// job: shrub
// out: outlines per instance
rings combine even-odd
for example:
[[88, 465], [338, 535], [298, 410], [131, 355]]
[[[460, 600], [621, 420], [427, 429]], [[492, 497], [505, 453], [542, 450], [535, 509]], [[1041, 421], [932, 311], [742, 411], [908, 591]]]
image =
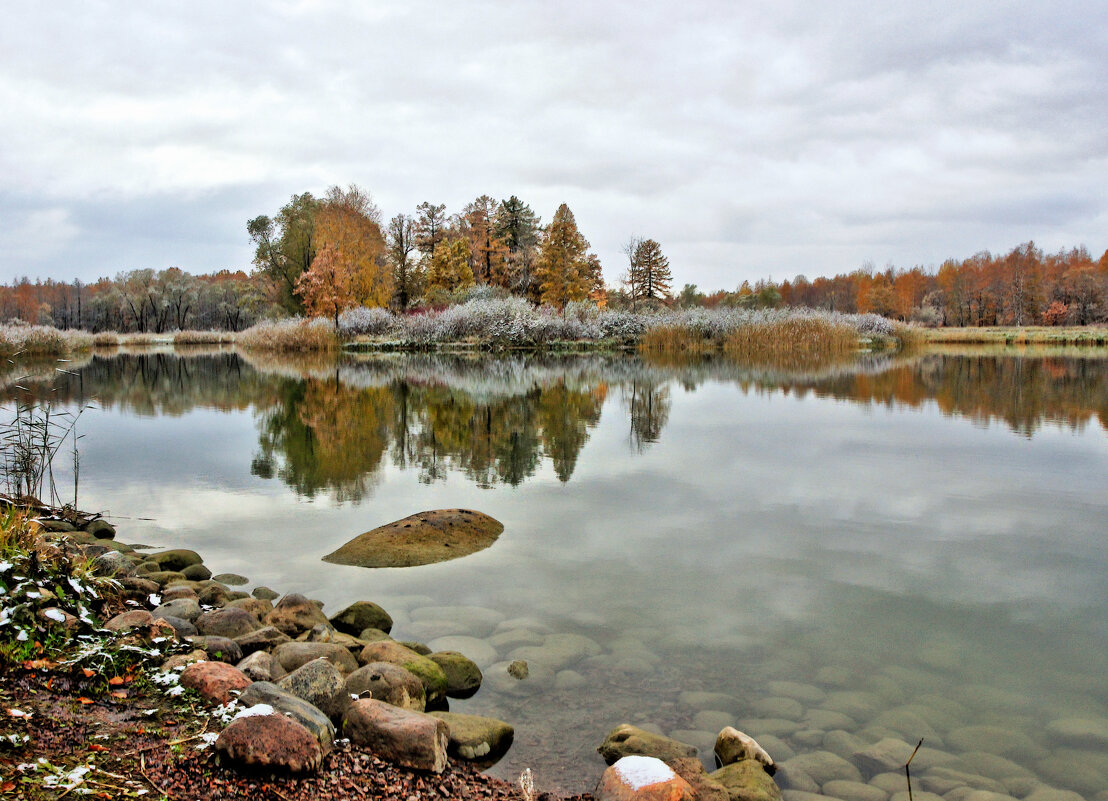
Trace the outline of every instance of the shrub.
[[339, 317], [338, 324], [338, 333], [344, 339], [348, 339], [358, 336], [379, 336], [391, 334], [397, 329], [398, 324], [396, 316], [386, 309], [378, 307], [368, 308], [364, 306], [344, 311]]

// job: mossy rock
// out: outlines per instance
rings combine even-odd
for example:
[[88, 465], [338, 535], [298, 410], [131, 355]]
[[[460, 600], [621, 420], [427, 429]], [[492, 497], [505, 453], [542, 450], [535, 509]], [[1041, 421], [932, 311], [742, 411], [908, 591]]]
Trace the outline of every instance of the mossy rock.
[[752, 759], [746, 759], [726, 766], [710, 774], [709, 777], [726, 789], [731, 801], [782, 801], [782, 794], [774, 779], [765, 771], [761, 763]]
[[211, 571], [204, 564], [194, 564], [186, 567], [180, 571], [188, 580], [201, 581], [211, 578]]
[[457, 651], [442, 651], [431, 654], [427, 657], [442, 669], [446, 677], [447, 686], [446, 691], [447, 696], [460, 699], [469, 698], [477, 692], [481, 685], [483, 677], [480, 668], [472, 661]]
[[363, 664], [374, 662], [386, 662], [399, 665], [419, 677], [424, 686], [428, 702], [445, 697], [447, 686], [447, 678], [442, 668], [428, 657], [422, 655], [399, 643], [391, 641], [381, 641], [367, 644], [359, 656], [359, 662]]
[[154, 572], [140, 574], [148, 579], [156, 582], [161, 586], [167, 586], [172, 581], [176, 580], [187, 581], [186, 577], [179, 572], [162, 570]]
[[151, 554], [150, 559], [157, 562], [164, 571], [183, 571], [183, 569], [192, 565], [201, 564], [203, 560], [197, 552], [187, 549], [175, 549]]
[[374, 568], [387, 567], [406, 567], [448, 561], [480, 551], [492, 545], [503, 531], [503, 524], [489, 516], [472, 510], [458, 509], [447, 509], [421, 512], [377, 528], [356, 537], [322, 559], [330, 563]]
[[336, 630], [356, 636], [366, 628], [378, 629], [386, 633], [391, 631], [393, 624], [393, 619], [382, 607], [375, 603], [367, 601], [359, 601], [350, 605], [334, 616], [330, 618], [330, 622]]
[[697, 757], [698, 749], [692, 746], [664, 736], [650, 732], [629, 724], [622, 724], [610, 732], [597, 750], [609, 765], [626, 756], [637, 755], [654, 757], [668, 763], [673, 760]]
[[105, 520], [97, 518], [88, 522], [84, 527], [84, 531], [88, 534], [98, 539], [109, 540], [113, 540], [116, 535], [116, 529]]
[[431, 712], [433, 716], [446, 722], [449, 730], [448, 753], [453, 757], [476, 763], [486, 767], [494, 763], [508, 751], [514, 739], [514, 728], [507, 723], [493, 718], [465, 714], [445, 712]]

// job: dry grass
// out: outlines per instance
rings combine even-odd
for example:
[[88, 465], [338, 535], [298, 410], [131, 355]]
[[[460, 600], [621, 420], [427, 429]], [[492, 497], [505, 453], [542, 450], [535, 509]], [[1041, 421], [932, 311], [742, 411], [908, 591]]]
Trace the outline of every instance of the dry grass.
[[118, 347], [120, 343], [120, 338], [117, 333], [109, 331], [104, 331], [93, 334], [93, 344], [97, 347]]
[[332, 351], [340, 348], [340, 340], [332, 322], [323, 318], [315, 318], [307, 320], [298, 319], [264, 322], [251, 327], [237, 336], [236, 343], [244, 348], [251, 349], [287, 352]]
[[738, 327], [723, 342], [723, 350], [729, 356], [760, 362], [776, 362], [782, 359], [819, 359], [857, 352], [859, 348], [859, 333], [848, 325], [835, 323], [818, 317], [794, 317]]
[[1029, 326], [1025, 327], [953, 327], [929, 329], [918, 329], [923, 342], [930, 344], [990, 344], [1013, 345], [1077, 345], [1100, 346], [1108, 345], [1108, 326], [1077, 326], [1063, 327]]
[[713, 352], [718, 349], [719, 343], [705, 336], [699, 331], [681, 325], [668, 325], [652, 328], [645, 332], [640, 339], [639, 346], [643, 351], [660, 354], [680, 354], [699, 355]]
[[17, 324], [0, 325], [0, 357], [11, 358], [17, 355], [31, 357], [58, 357], [89, 349], [93, 346], [93, 339], [87, 332], [78, 330], [63, 331], [52, 327]]
[[177, 345], [201, 345], [234, 344], [236, 337], [234, 332], [213, 330], [202, 331], [198, 330], [177, 331], [173, 335], [173, 342]]

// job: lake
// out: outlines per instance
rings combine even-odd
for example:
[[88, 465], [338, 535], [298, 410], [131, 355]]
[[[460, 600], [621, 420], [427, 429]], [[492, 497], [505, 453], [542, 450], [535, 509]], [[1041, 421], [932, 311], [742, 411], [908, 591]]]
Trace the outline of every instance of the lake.
[[[394, 637], [460, 647], [486, 669], [485, 685], [472, 699], [451, 702], [451, 710], [498, 716], [516, 726], [515, 746], [490, 772], [511, 779], [530, 766], [540, 789], [591, 790], [604, 766], [594, 748], [621, 721], [649, 727], [710, 751], [717, 731], [729, 723], [756, 737], [779, 762], [799, 754], [780, 782], [801, 789], [824, 769], [802, 755], [838, 754], [872, 774], [851, 752], [888, 736], [931, 749], [913, 768], [933, 789], [973, 783], [952, 773], [999, 779], [1011, 795], [1025, 795], [1032, 779], [1091, 797], [1108, 787], [1108, 364], [1104, 351], [946, 351], [909, 355], [867, 355], [843, 363], [789, 367], [722, 362], [652, 363], [633, 356], [485, 357], [439, 354], [286, 359], [216, 350], [97, 354], [54, 374], [51, 367], [7, 384], [5, 398], [38, 396], [70, 409], [92, 404], [80, 417], [80, 507], [107, 512], [126, 542], [197, 549], [214, 572], [240, 572], [256, 584], [321, 599], [332, 614], [355, 600], [376, 600], [394, 616]], [[364, 531], [424, 509], [475, 508], [505, 523], [491, 547], [460, 559], [410, 568], [371, 569], [325, 563], [320, 558]], [[503, 663], [522, 647], [533, 671], [525, 682], [506, 676]], [[62, 469], [57, 476], [63, 495], [73, 483]]]

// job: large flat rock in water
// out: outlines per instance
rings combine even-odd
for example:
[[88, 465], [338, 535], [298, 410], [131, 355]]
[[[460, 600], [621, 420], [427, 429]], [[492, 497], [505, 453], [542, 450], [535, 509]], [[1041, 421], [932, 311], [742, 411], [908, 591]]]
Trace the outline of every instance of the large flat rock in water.
[[446, 509], [421, 512], [377, 528], [356, 537], [322, 560], [330, 563], [374, 568], [415, 566], [451, 560], [483, 550], [493, 544], [503, 530], [503, 524], [491, 517], [479, 512], [463, 509]]

